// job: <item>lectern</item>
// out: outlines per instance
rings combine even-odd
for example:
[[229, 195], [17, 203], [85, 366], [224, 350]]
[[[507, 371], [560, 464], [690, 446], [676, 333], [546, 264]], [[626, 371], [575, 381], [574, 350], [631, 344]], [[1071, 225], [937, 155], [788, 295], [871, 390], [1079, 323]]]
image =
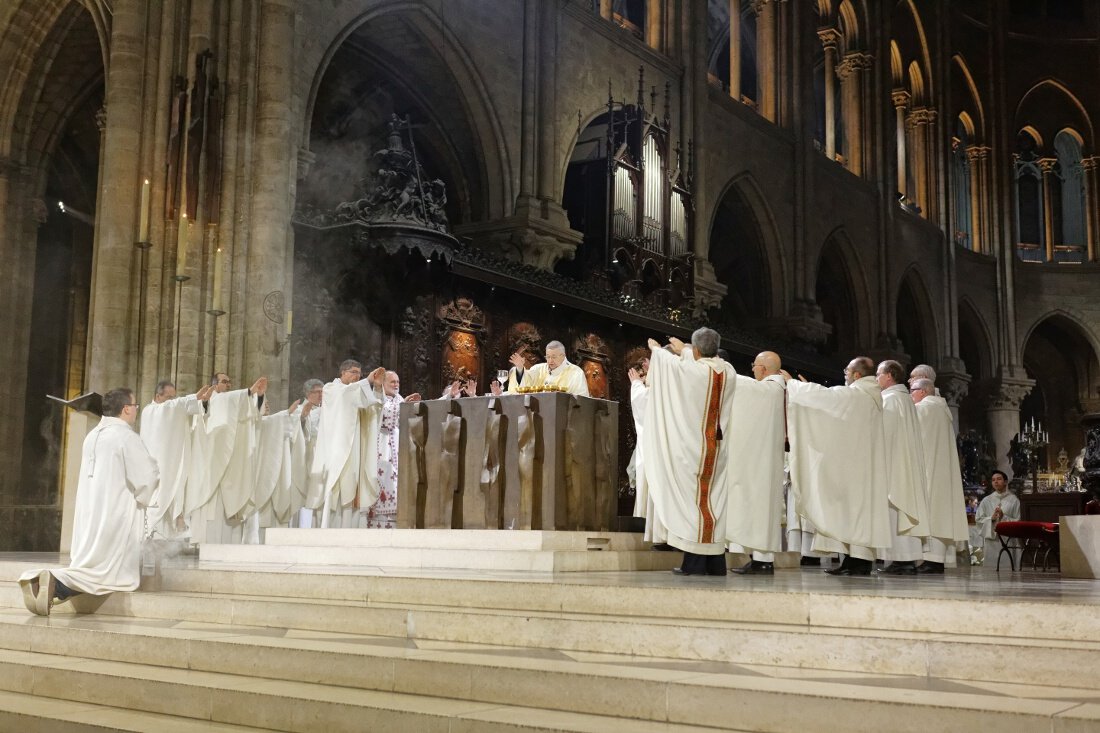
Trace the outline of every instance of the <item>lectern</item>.
[[473, 529], [610, 530], [617, 511], [618, 403], [555, 392], [414, 402], [401, 405], [399, 424], [401, 445], [399, 455], [398, 526], [402, 528], [469, 528]]

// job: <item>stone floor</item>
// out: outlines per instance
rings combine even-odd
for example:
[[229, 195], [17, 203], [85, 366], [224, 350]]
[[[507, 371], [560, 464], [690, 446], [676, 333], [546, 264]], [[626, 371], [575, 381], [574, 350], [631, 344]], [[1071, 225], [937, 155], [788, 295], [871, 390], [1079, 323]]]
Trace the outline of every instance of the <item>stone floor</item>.
[[[208, 730], [317, 730], [322, 728], [273, 712], [267, 720], [235, 717], [232, 704], [220, 712], [216, 696], [270, 696], [309, 700], [347, 687], [361, 688], [347, 717], [327, 720], [325, 731], [354, 730], [368, 708], [381, 722], [377, 730], [514, 731], [549, 730], [699, 731], [703, 730], [824, 731], [895, 730], [1098, 731], [1100, 723], [1100, 581], [1062, 579], [1057, 573], [995, 571], [990, 567], [959, 568], [939, 577], [832, 578], [815, 568], [780, 570], [773, 577], [676, 577], [666, 571], [537, 573], [264, 563], [212, 563], [185, 556], [164, 561], [158, 590], [112, 596], [95, 614], [81, 616], [62, 606], [48, 620], [26, 614], [11, 583], [0, 582], [0, 675], [32, 676], [35, 684], [0, 683], [0, 729], [54, 730], [32, 712], [34, 699], [49, 696], [70, 722], [90, 716], [118, 730], [174, 729], [191, 715]], [[96, 679], [117, 680], [102, 689], [143, 690], [144, 677], [187, 690], [206, 685], [214, 702], [200, 713], [174, 708], [108, 707], [88, 697]], [[20, 568], [65, 564], [58, 554], [8, 553], [0, 555], [0, 581], [10, 581]], [[356, 670], [393, 668], [385, 684], [338, 676], [347, 659]], [[254, 674], [224, 650], [262, 661], [267, 651], [281, 655]], [[678, 700], [685, 694], [729, 711], [725, 718]], [[117, 651], [117, 644], [97, 646], [101, 634], [107, 639], [130, 639], [136, 651]], [[500, 674], [507, 684], [478, 692], [477, 680]], [[60, 689], [49, 683], [78, 671], [87, 676]], [[602, 685], [615, 692], [589, 701], [588, 690]], [[401, 682], [401, 663], [424, 665]], [[58, 646], [65, 639], [81, 640], [82, 652]], [[546, 697], [539, 689], [560, 687], [574, 692]], [[456, 674], [467, 681], [460, 691], [450, 689]]]

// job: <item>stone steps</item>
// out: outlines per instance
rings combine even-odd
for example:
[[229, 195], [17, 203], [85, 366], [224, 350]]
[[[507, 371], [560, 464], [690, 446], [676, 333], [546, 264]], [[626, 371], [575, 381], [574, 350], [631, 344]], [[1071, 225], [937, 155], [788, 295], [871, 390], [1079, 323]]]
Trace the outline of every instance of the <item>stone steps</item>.
[[[1017, 731], [1050, 730], [1051, 723], [1092, 725], [1100, 722], [1100, 708], [1064, 700], [1020, 700], [1006, 697], [731, 674], [557, 660], [515, 658], [457, 652], [371, 647], [342, 642], [256, 636], [216, 637], [212, 631], [155, 628], [108, 631], [80, 628], [76, 619], [73, 626], [0, 622], [0, 689], [81, 703], [108, 700], [136, 711], [229, 724], [305, 730], [513, 730], [508, 725], [522, 722], [530, 730], [701, 730], [801, 731], [811, 719], [817, 731], [1000, 729]], [[56, 652], [80, 649], [79, 657]]]

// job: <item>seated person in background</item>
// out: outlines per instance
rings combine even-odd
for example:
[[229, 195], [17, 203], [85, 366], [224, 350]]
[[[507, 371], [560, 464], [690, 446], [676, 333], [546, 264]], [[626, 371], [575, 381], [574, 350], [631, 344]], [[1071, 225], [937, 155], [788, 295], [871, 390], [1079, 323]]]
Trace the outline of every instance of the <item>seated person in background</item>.
[[546, 361], [527, 369], [523, 355], [519, 352], [512, 355], [509, 360], [513, 366], [513, 374], [509, 381], [509, 385], [514, 380], [518, 386], [528, 388], [547, 388], [551, 387], [579, 396], [590, 396], [585, 373], [580, 367], [568, 361], [564, 345], [559, 341], [551, 341], [546, 345], [545, 354]]
[[989, 482], [994, 491], [982, 499], [975, 514], [975, 525], [984, 542], [984, 548], [974, 548], [975, 552], [983, 549], [983, 555], [992, 558], [996, 557], [1001, 547], [995, 531], [996, 525], [1003, 521], [1019, 521], [1021, 516], [1021, 505], [1019, 500], [1008, 488], [1008, 478], [1006, 473], [996, 469], [991, 475]]

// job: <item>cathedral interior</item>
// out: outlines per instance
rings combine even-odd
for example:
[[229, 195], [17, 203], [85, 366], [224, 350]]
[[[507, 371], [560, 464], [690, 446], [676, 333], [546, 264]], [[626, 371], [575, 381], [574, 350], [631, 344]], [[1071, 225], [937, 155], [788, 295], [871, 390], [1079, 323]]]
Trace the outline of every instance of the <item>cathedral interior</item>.
[[[0, 6], [0, 297], [5, 320], [0, 336], [0, 550], [56, 550], [80, 438], [68, 414], [48, 400], [129, 385], [145, 403], [161, 378], [191, 392], [222, 370], [240, 387], [266, 374], [275, 405], [295, 400], [306, 378], [331, 379], [345, 357], [399, 371], [406, 391], [432, 396], [457, 377], [487, 383], [518, 349], [537, 361], [547, 340], [558, 339], [586, 372], [593, 395], [625, 401], [628, 370], [650, 337], [687, 336], [700, 324], [714, 326], [739, 373], [765, 348], [780, 352], [788, 370], [833, 385], [854, 355], [933, 365], [962, 435], [985, 462], [1021, 474], [1009, 455], [1014, 435], [1033, 419], [1049, 433], [1043, 467], [1083, 449], [1082, 417], [1100, 410], [1100, 187], [1095, 119], [1100, 121], [1100, 4], [1074, 0], [6, 0]], [[622, 409], [620, 439], [630, 447], [629, 410]]]

